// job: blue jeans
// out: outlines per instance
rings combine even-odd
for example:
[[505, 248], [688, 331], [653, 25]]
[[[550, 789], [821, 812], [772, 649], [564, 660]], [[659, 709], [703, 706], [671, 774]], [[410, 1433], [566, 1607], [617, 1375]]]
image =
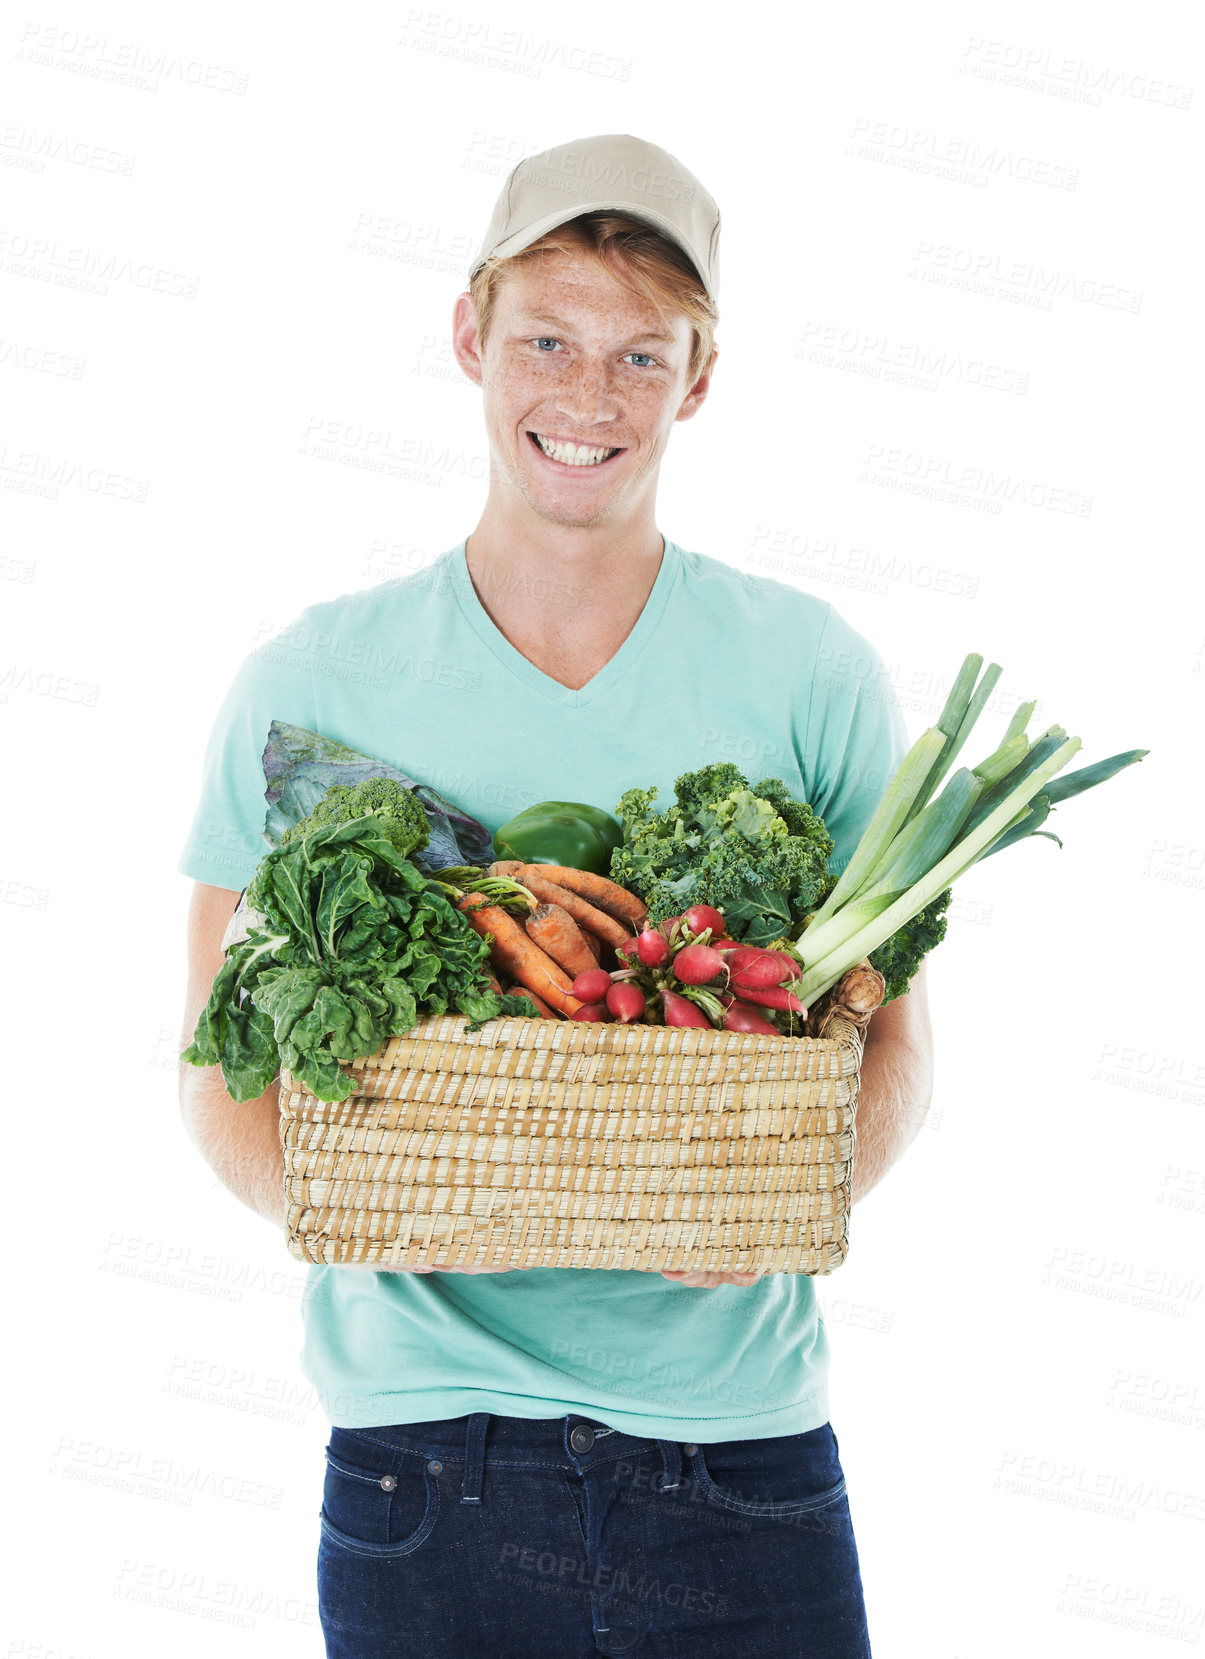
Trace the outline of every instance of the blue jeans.
[[353, 1431], [333, 1426], [328, 1444], [317, 1569], [320, 1616], [328, 1659], [593, 1659], [600, 1654], [681, 1659], [869, 1659], [870, 1649], [857, 1552], [836, 1438], [829, 1424], [795, 1435], [698, 1445], [634, 1436], [582, 1415], [532, 1420], [486, 1414]]

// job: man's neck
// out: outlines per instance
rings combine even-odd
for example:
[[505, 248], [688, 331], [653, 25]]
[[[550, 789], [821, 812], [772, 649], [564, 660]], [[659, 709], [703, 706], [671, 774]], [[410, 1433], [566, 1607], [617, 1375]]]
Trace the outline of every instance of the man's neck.
[[466, 564], [479, 600], [499, 631], [541, 672], [575, 690], [584, 685], [614, 656], [636, 623], [653, 588], [661, 566], [664, 538], [652, 523], [637, 525], [603, 541], [595, 528], [541, 526], [535, 535], [505, 539], [483, 519], [466, 542]]

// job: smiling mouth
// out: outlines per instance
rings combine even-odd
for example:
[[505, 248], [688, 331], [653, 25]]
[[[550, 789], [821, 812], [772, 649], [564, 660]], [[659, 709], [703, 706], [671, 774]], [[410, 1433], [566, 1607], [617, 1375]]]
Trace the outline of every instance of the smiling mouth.
[[582, 446], [552, 440], [532, 430], [528, 430], [527, 435], [534, 446], [547, 458], [563, 465], [585, 469], [603, 465], [618, 454], [623, 453], [622, 448], [611, 448]]

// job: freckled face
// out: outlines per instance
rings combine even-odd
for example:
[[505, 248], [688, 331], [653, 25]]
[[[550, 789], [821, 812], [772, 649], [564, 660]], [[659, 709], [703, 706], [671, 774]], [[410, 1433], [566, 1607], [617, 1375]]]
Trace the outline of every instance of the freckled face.
[[666, 320], [589, 255], [553, 251], [513, 271], [500, 287], [481, 359], [485, 414], [491, 452], [491, 482], [518, 492], [537, 515], [568, 526], [623, 521], [654, 496], [659, 466], [675, 421], [691, 415], [702, 398], [686, 399], [691, 324], [680, 314]]

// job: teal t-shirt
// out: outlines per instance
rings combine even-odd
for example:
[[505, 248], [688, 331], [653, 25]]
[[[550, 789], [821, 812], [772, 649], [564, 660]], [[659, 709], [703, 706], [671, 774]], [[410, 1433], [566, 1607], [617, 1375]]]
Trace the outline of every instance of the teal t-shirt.
[[[197, 881], [239, 891], [267, 849], [262, 754], [272, 718], [315, 730], [397, 767], [449, 796], [493, 831], [524, 807], [546, 799], [579, 800], [612, 811], [626, 788], [657, 786], [659, 806], [672, 805], [674, 778], [713, 761], [732, 760], [751, 782], [772, 774], [823, 817], [835, 844], [831, 868], [843, 868], [908, 746], [905, 724], [889, 675], [876, 649], [821, 598], [664, 541], [659, 573], [635, 626], [611, 660], [582, 688], [568, 689], [529, 663], [492, 622], [472, 587], [463, 541], [414, 575], [318, 602], [246, 657], [218, 711], [204, 760], [199, 806], [177, 869]], [[828, 1346], [811, 1276], [776, 1273], [747, 1286], [685, 1287], [651, 1271], [534, 1268], [498, 1274], [410, 1273], [311, 1265], [304, 1286], [302, 1367], [332, 1425], [352, 1428], [460, 1417], [477, 1411], [531, 1419], [582, 1413], [634, 1434], [703, 1443], [805, 1432], [828, 1421]]]

